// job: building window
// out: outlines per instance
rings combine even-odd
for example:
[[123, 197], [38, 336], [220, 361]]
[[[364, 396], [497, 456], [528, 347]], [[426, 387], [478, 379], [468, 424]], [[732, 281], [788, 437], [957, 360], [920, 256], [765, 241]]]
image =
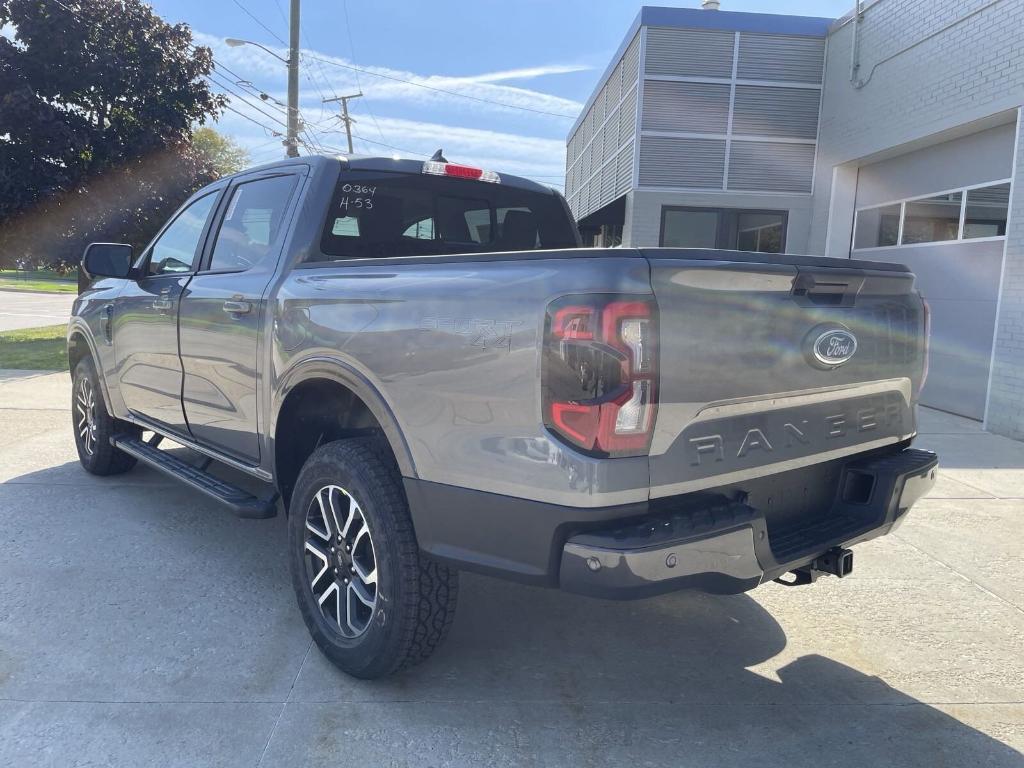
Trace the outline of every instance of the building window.
[[667, 247], [713, 248], [770, 253], [781, 253], [785, 250], [787, 215], [786, 211], [766, 211], [712, 208], [692, 208], [664, 206], [662, 210], [660, 245]]
[[770, 253], [782, 253], [785, 236], [785, 216], [777, 213], [763, 213], [741, 212], [737, 214], [737, 229], [736, 250]]
[[1005, 237], [1011, 183], [1003, 181], [998, 183], [975, 186], [873, 207], [858, 209], [855, 215], [853, 249], [881, 248], [936, 243], [945, 243], [968, 239]]
[[719, 214], [714, 210], [695, 210], [664, 208], [662, 216], [662, 226], [661, 245], [669, 247], [685, 247], [716, 248]]
[[901, 211], [901, 204], [897, 204], [866, 209], [857, 212], [855, 239], [855, 248], [861, 248], [895, 246], [898, 242]]
[[1005, 236], [1008, 213], [1010, 190], [1010, 183], [996, 185], [968, 190], [966, 203], [963, 234], [964, 239]]
[[905, 203], [902, 242], [904, 244], [940, 242], [958, 239], [959, 225], [963, 193], [957, 192]]

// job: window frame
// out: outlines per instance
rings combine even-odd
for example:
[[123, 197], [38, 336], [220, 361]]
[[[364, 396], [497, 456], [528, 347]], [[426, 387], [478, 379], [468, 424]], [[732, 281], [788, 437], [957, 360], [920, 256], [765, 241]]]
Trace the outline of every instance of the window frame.
[[[665, 246], [665, 236], [666, 214], [672, 212], [692, 212], [715, 213], [717, 217], [714, 249], [729, 250], [739, 250], [736, 246], [723, 246], [722, 243], [738, 242], [738, 221], [741, 214], [781, 216], [782, 236], [779, 254], [785, 254], [788, 242], [789, 211], [785, 209], [751, 208], [714, 206], [661, 205], [659, 235], [659, 247], [686, 247], [684, 246]], [[764, 251], [748, 251], [752, 253], [773, 253]]]
[[[1007, 222], [1009, 218], [1009, 207], [1013, 191], [1013, 181], [1012, 177], [963, 186], [855, 208], [850, 239], [850, 253], [909, 248], [915, 248], [962, 243], [975, 243], [1005, 240], [1007, 235], [997, 235], [975, 238], [964, 238], [969, 191], [1004, 185], [1010, 185], [1010, 200], [1007, 207]], [[951, 195], [961, 193], [959, 220], [956, 239], [909, 243], [903, 243], [906, 215], [906, 207], [908, 203], [918, 202], [945, 195]], [[856, 240], [858, 217], [862, 212], [899, 205], [899, 224], [896, 244], [892, 245], [857, 247]]]
[[212, 225], [219, 214], [223, 199], [216, 199], [208, 215], [195, 250], [189, 271], [179, 272], [165, 272], [152, 274], [148, 272], [155, 246], [175, 222], [193, 205], [212, 195], [222, 195], [225, 189], [225, 184], [211, 189], [205, 187], [191, 197], [170, 217], [147, 245], [133, 267], [138, 279], [156, 279], [194, 275], [200, 266], [206, 247]]
[[[246, 268], [231, 268], [209, 269], [230, 202], [238, 188], [248, 184], [275, 178], [288, 177], [293, 178], [293, 186], [282, 212], [281, 233], [286, 232], [291, 224], [291, 213], [300, 188], [300, 182], [304, 174], [288, 168], [233, 178], [225, 189], [222, 199], [217, 204], [207, 232], [201, 256], [194, 270], [195, 274], [209, 275], [224, 274], [238, 274], [247, 272], [260, 266], [256, 264]], [[280, 261], [280, 252], [273, 262], [272, 272]]]

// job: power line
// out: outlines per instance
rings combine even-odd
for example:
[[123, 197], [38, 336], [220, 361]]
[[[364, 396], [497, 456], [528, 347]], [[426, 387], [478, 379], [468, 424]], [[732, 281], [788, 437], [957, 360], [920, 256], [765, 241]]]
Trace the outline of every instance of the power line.
[[253, 123], [266, 131], [282, 135], [274, 129], [270, 128], [257, 120], [234, 108], [229, 105], [223, 105], [225, 109], [234, 113]]
[[[305, 78], [321, 98], [321, 104], [326, 100], [326, 95], [316, 80], [312, 68], [307, 67], [302, 70]], [[283, 44], [286, 42], [279, 36], [265, 23], [250, 12], [237, 0], [233, 0], [241, 9], [262, 27]], [[322, 146], [318, 138], [314, 135], [314, 131], [307, 125], [303, 131], [311, 144]], [[286, 25], [291, 24], [279, 1], [275, 0], [275, 5], [278, 11]], [[323, 74], [322, 65], [319, 65], [324, 84], [334, 93], [328, 78]], [[308, 36], [300, 25], [300, 31], [308, 46], [310, 45]], [[324, 117], [324, 109], [321, 105], [320, 120]], [[300, 65], [304, 57], [300, 56]]]
[[[284, 105], [248, 80], [244, 79], [238, 79], [234, 81], [234, 85], [245, 90], [247, 96], [250, 95], [259, 99], [262, 104], [275, 111], [283, 115], [287, 115]], [[228, 80], [225, 76], [223, 79]]]
[[568, 119], [576, 119], [576, 115], [570, 115], [527, 107], [475, 96], [437, 87], [391, 75], [384, 74], [367, 69], [307, 54], [307, 58], [323, 62], [330, 65], [363, 73], [372, 76], [400, 82], [417, 87], [454, 96], [465, 99], [498, 106]]
[[250, 11], [238, 0], [232, 0], [236, 6], [240, 9], [256, 23], [281, 43], [287, 46], [287, 42], [283, 39], [272, 29], [257, 17]]
[[[226, 91], [239, 99], [245, 104], [269, 119], [274, 121], [284, 126], [285, 122], [278, 117], [270, 113], [264, 111], [258, 106], [247, 100], [245, 96], [235, 91], [229, 86], [224, 85], [223, 83], [213, 79], [213, 75], [207, 77], [212, 84]], [[222, 80], [221, 76], [217, 76]]]
[[[423, 157], [429, 158], [430, 155], [423, 153], [399, 147], [385, 142], [369, 139], [363, 136], [353, 133], [353, 138], [372, 144], [383, 146], [388, 148], [405, 154], [416, 155]], [[344, 153], [348, 152], [339, 148], [328, 146], [328, 149], [336, 150]], [[324, 133], [341, 133], [334, 131], [324, 131]]]
[[[350, 55], [354, 61], [357, 57], [354, 47], [354, 40], [347, 2], [347, 0], [342, 0], [343, 11], [345, 19], [346, 30], [350, 46]], [[386, 138], [376, 118], [369, 105], [369, 101], [364, 94], [364, 104], [366, 104], [366, 110], [382, 140], [386, 142]], [[355, 74], [358, 91], [363, 92], [358, 70]], [[318, 62], [321, 69], [324, 64]]]

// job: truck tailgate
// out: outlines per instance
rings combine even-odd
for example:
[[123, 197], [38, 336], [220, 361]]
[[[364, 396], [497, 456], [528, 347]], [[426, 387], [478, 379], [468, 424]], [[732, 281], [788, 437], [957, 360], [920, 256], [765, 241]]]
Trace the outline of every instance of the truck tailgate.
[[753, 261], [750, 253], [734, 260], [728, 252], [697, 253], [679, 249], [650, 249], [642, 251], [650, 264], [652, 286], [659, 308], [660, 342], [659, 410], [650, 454], [651, 496], [667, 496], [735, 482], [835, 458], [904, 440], [915, 433], [914, 407], [924, 371], [924, 309], [910, 272], [840, 260], [772, 256], [771, 263]]

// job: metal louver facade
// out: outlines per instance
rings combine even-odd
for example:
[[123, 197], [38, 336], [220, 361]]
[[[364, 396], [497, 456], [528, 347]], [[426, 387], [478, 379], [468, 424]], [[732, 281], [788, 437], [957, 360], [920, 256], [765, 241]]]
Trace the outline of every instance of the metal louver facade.
[[637, 31], [608, 71], [569, 136], [567, 144], [565, 194], [574, 215], [578, 220], [626, 193], [632, 184], [636, 135], [640, 63], [640, 32]]
[[810, 193], [820, 104], [824, 38], [705, 29], [641, 27], [643, 51], [641, 128], [638, 177], [638, 188]]
[[806, 195], [811, 192], [819, 118], [827, 19], [644, 7], [567, 139], [565, 196], [578, 220], [633, 190], [673, 192], [750, 192]]

